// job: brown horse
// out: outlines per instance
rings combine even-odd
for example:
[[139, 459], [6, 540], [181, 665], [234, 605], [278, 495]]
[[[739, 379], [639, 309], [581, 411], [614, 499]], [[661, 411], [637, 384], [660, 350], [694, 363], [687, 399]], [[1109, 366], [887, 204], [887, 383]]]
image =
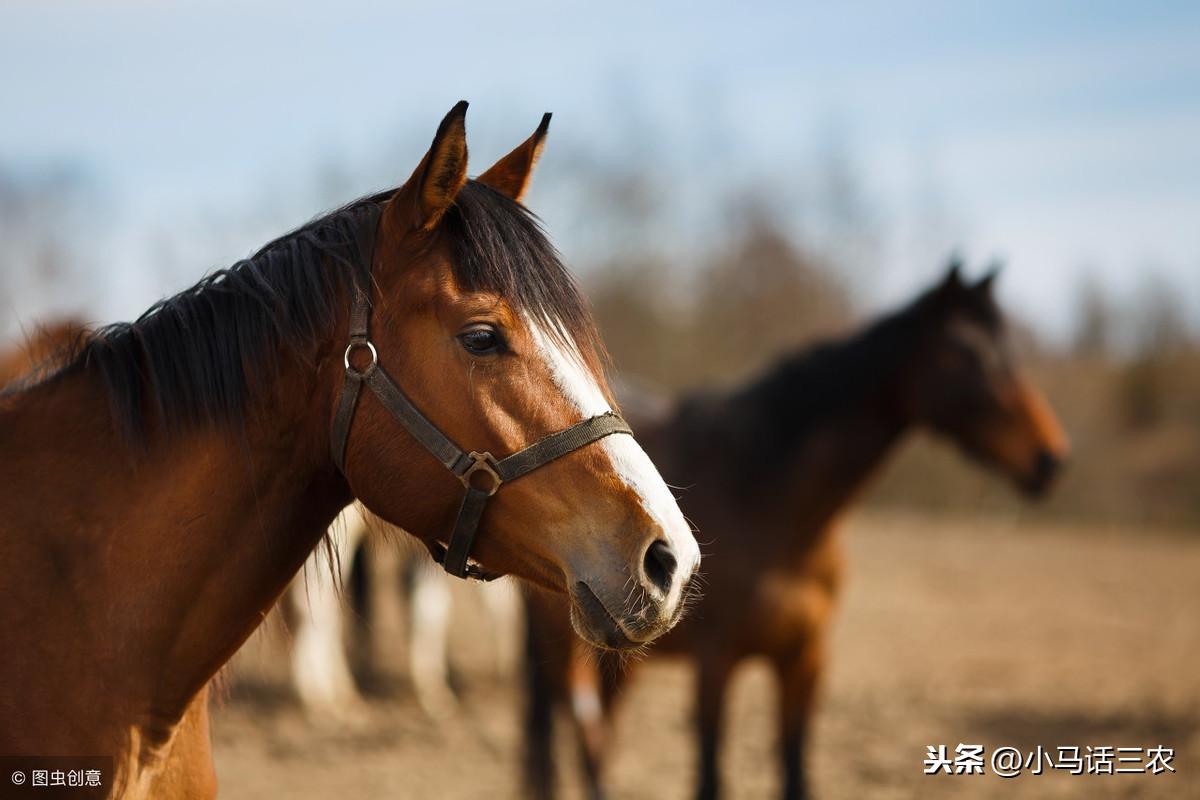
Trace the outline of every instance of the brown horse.
[[[885, 317], [858, 334], [785, 359], [761, 377], [729, 393], [692, 396], [656, 424], [638, 426], [649, 453], [671, 484], [688, 488], [680, 503], [711, 551], [706, 555], [707, 588], [694, 613], [651, 651], [687, 655], [697, 670], [695, 718], [699, 743], [699, 797], [710, 798], [719, 794], [718, 753], [724, 692], [735, 667], [746, 657], [763, 656], [771, 663], [779, 685], [779, 755], [783, 768], [783, 796], [799, 799], [807, 792], [802, 754], [827, 645], [831, 616], [843, 568], [836, 522], [908, 430], [924, 427], [955, 442], [969, 457], [1006, 473], [1033, 496], [1045, 491], [1067, 451], [1066, 438], [1046, 402], [1018, 371], [1006, 341], [1004, 320], [992, 296], [993, 272], [975, 285], [964, 285], [956, 265], [941, 283], [898, 312]], [[601, 795], [601, 775], [612, 700], [624, 673], [608, 656], [595, 657], [566, 628], [560, 611], [536, 593], [529, 593], [528, 630], [527, 780], [533, 795], [551, 796], [554, 777], [549, 736], [554, 703], [569, 700], [580, 738], [585, 771], [594, 794]]]
[[37, 327], [24, 337], [22, 343], [0, 354], [0, 388], [19, 380], [36, 379], [41, 372], [51, 369], [71, 352], [81, 342], [87, 331], [87, 326], [76, 320], [67, 319]]
[[[109, 756], [109, 794], [142, 798], [208, 797], [216, 793], [207, 722], [206, 685], [266, 614], [338, 512], [354, 499], [437, 549], [464, 501], [482, 493], [474, 467], [454, 473], [432, 455], [431, 435], [504, 456], [535, 442], [555, 442], [560, 459], [502, 486], [486, 507], [472, 555], [479, 571], [508, 572], [569, 594], [577, 629], [597, 644], [632, 645], [662, 634], [679, 616], [684, 585], [698, 566], [698, 548], [674, 500], [643, 451], [613, 421], [595, 328], [575, 285], [533, 217], [518, 203], [547, 125], [475, 181], [468, 181], [464, 102], [445, 117], [428, 152], [403, 187], [353, 203], [269, 244], [255, 255], [160, 303], [135, 322], [99, 329], [53, 376], [0, 397], [0, 616], [0, 753], [11, 756]], [[550, 435], [598, 415], [613, 435], [567, 441]], [[505, 460], [470, 457], [495, 479]], [[345, 413], [356, 379], [369, 387]], [[395, 385], [381, 394], [375, 387], [386, 378]], [[348, 422], [345, 440], [330, 433]]]

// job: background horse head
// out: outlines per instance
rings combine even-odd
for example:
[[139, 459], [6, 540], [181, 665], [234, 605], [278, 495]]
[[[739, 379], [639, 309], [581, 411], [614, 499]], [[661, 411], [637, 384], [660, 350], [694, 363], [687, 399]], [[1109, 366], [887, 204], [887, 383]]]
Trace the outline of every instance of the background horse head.
[[1009, 328], [994, 296], [995, 268], [974, 284], [964, 283], [959, 264], [953, 263], [943, 280], [918, 300], [911, 315], [920, 329], [915, 358], [910, 359], [901, 398], [911, 419], [949, 437], [970, 457], [1009, 475], [1016, 484], [1032, 496], [1044, 494], [1069, 453], [1067, 437], [1042, 393], [1023, 375], [1013, 351]]

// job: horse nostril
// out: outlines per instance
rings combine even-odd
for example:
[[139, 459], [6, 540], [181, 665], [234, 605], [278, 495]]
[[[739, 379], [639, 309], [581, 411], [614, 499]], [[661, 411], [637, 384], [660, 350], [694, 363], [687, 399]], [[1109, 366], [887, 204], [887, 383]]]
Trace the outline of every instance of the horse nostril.
[[677, 566], [677, 560], [669, 545], [664, 540], [656, 540], [648, 547], [643, 560], [643, 571], [648, 580], [664, 594], [668, 594], [671, 588], [674, 574]]
[[1063, 465], [1062, 460], [1054, 454], [1046, 450], [1041, 450], [1037, 455], [1034, 468], [1033, 485], [1034, 489], [1039, 492], [1044, 491], [1050, 484]]

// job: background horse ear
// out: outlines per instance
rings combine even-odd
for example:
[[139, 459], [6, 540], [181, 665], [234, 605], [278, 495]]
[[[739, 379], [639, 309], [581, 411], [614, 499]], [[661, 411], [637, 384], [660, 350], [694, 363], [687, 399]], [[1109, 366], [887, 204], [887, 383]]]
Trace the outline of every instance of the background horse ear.
[[956, 253], [951, 256], [949, 261], [947, 271], [942, 283], [942, 287], [950, 289], [959, 288], [963, 285], [962, 278], [962, 274], [964, 263], [961, 255]]
[[951, 256], [945, 276], [930, 291], [930, 296], [935, 306], [939, 308], [945, 308], [954, 307], [962, 296], [965, 285], [962, 278], [963, 260], [958, 253]]
[[995, 281], [1001, 272], [1004, 265], [1002, 261], [998, 260], [994, 260], [990, 265], [986, 273], [976, 284], [974, 288], [975, 292], [982, 295], [990, 295], [993, 293]]
[[432, 229], [452, 203], [466, 182], [467, 154], [465, 127], [465, 114], [469, 103], [464, 100], [456, 104], [442, 120], [430, 148], [409, 179], [389, 202], [386, 217], [403, 228]]
[[542, 151], [551, 117], [551, 113], [545, 113], [537, 129], [526, 141], [519, 145], [476, 179], [516, 201], [521, 200], [528, 186], [532, 171]]

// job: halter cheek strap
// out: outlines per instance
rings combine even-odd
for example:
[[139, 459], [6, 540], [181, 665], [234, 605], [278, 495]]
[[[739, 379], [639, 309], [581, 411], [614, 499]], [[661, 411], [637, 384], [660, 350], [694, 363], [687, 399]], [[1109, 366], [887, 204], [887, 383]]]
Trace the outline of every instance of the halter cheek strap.
[[[380, 365], [377, 350], [368, 337], [370, 302], [361, 290], [355, 289], [350, 321], [350, 337], [344, 356], [345, 379], [331, 429], [331, 455], [339, 470], [345, 474], [345, 452], [361, 389], [365, 385], [400, 424], [463, 484], [465, 491], [453, 529], [444, 547], [439, 543], [428, 545], [432, 555], [455, 577], [491, 580], [498, 576], [469, 561], [469, 557], [487, 501], [503, 484], [521, 477], [563, 456], [611, 434], [633, 434], [626, 422], [615, 411], [591, 417], [546, 437], [519, 451], [500, 459], [487, 452], [463, 451], [418, 409]], [[351, 356], [355, 349], [366, 349], [371, 361], [361, 370], [352, 365]]]

